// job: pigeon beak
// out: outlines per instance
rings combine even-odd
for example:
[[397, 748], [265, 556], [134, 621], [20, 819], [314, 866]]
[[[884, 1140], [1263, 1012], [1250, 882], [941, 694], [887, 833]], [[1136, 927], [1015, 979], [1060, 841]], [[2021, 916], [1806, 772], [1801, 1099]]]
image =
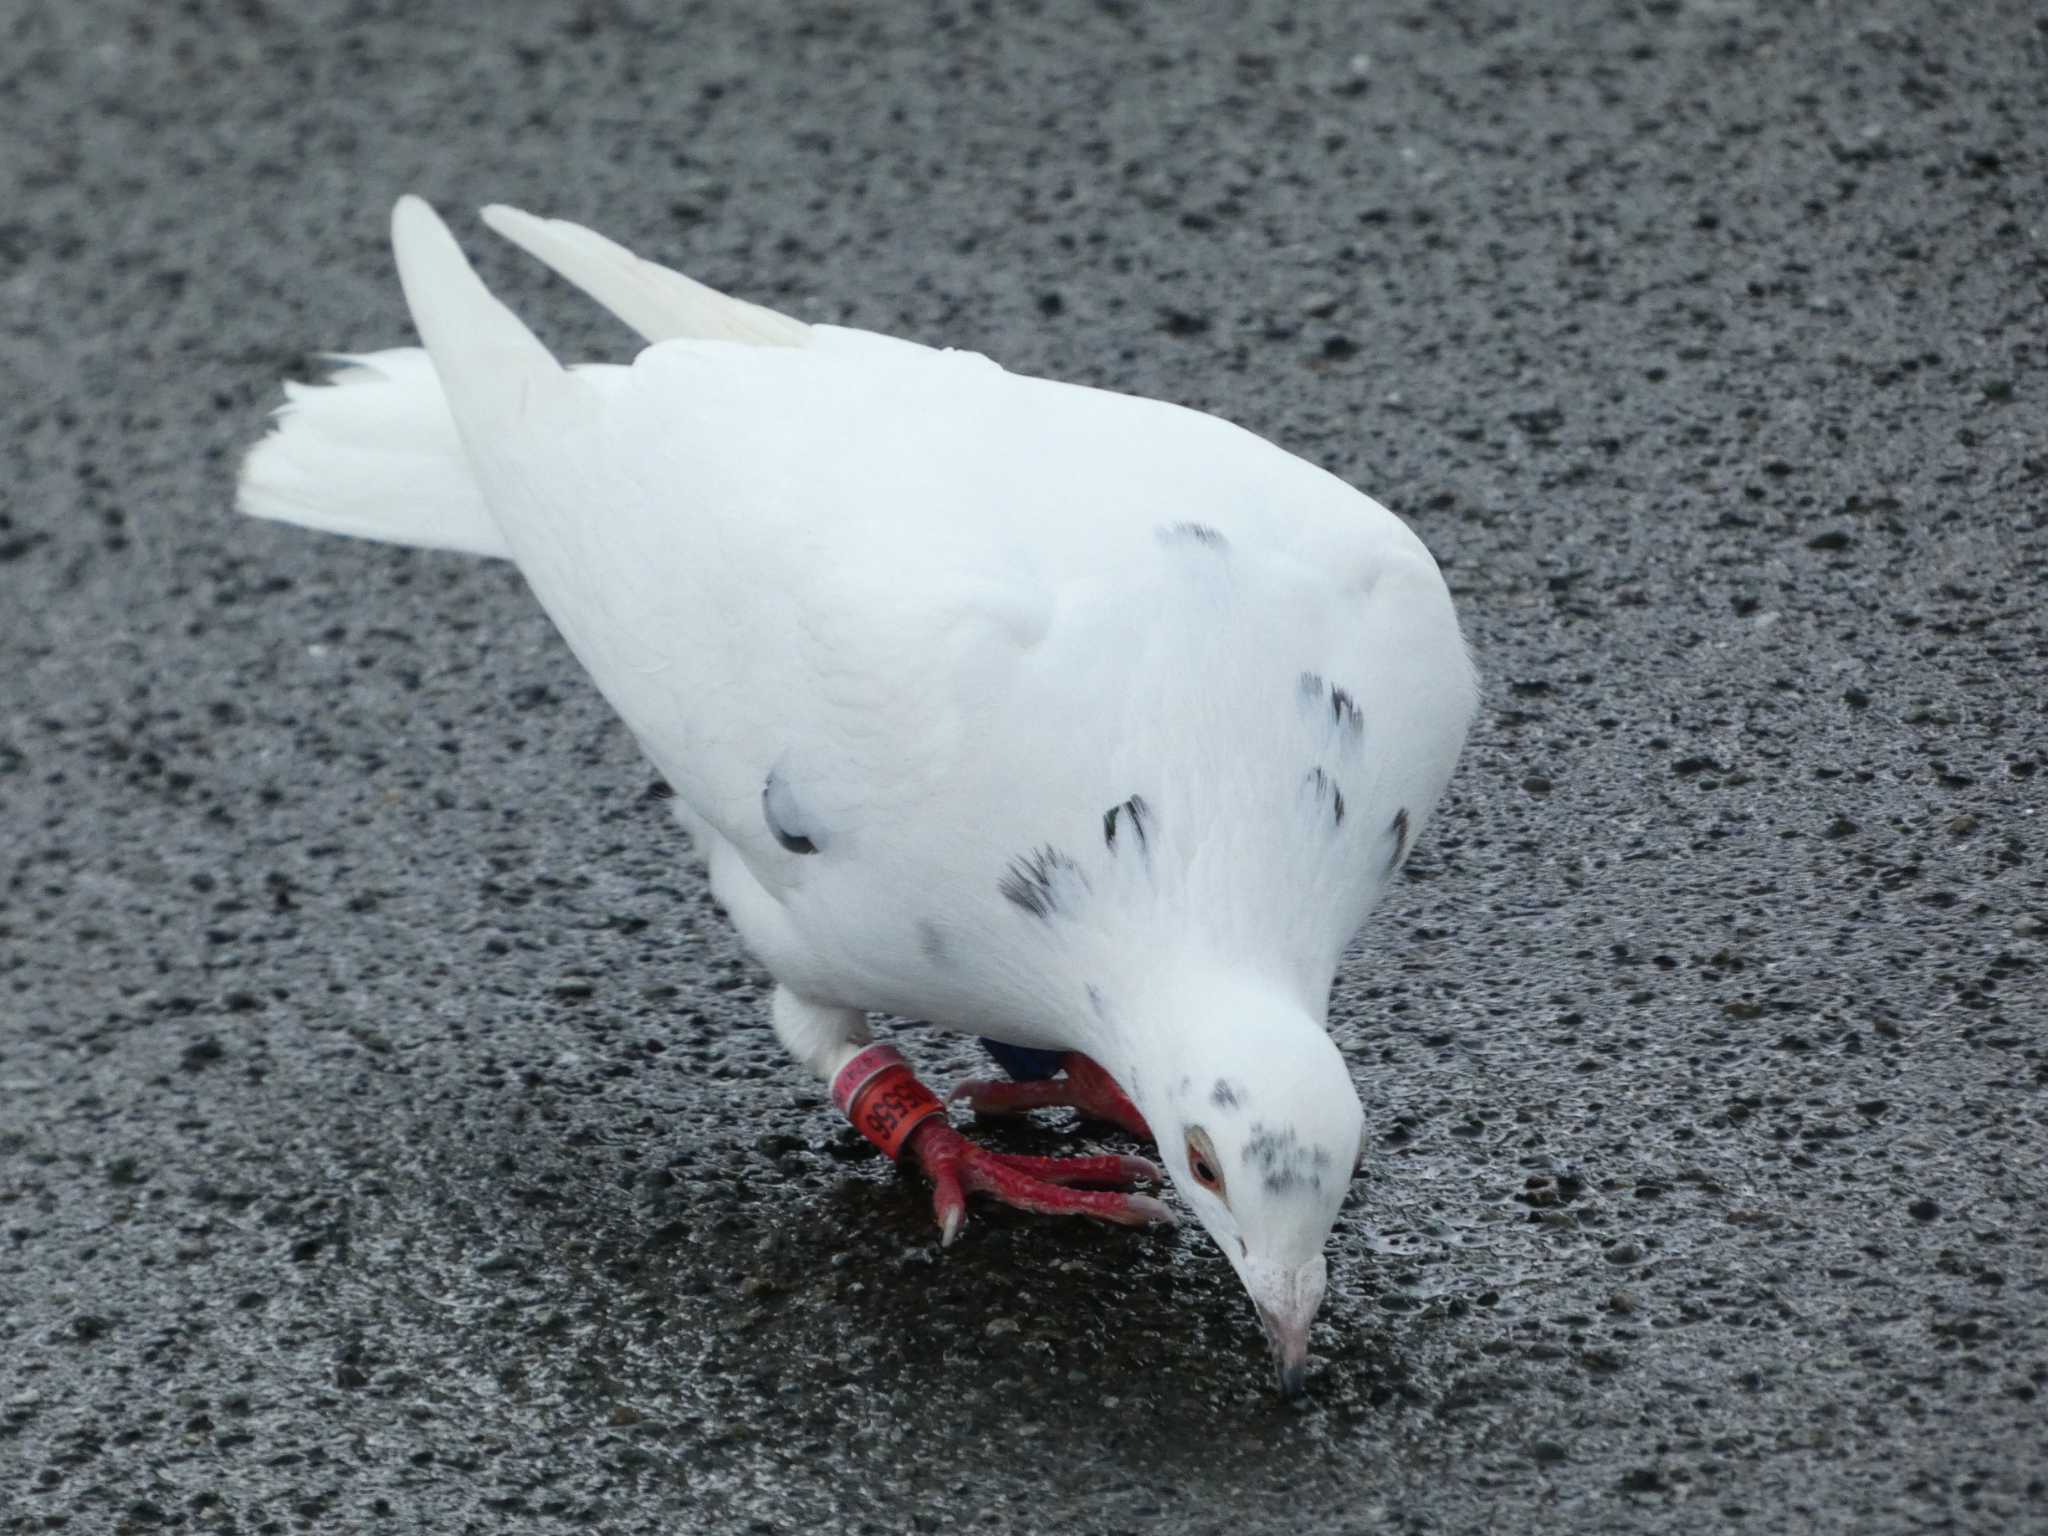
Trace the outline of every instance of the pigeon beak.
[[1305, 1389], [1308, 1367], [1307, 1324], [1292, 1328], [1262, 1311], [1261, 1315], [1273, 1350], [1278, 1392], [1283, 1400], [1300, 1396]]
[[1243, 1276], [1273, 1351], [1278, 1391], [1284, 1400], [1301, 1395], [1307, 1380], [1310, 1328], [1324, 1294], [1327, 1267], [1321, 1255], [1295, 1270], [1269, 1269], [1262, 1265], [1247, 1265]]

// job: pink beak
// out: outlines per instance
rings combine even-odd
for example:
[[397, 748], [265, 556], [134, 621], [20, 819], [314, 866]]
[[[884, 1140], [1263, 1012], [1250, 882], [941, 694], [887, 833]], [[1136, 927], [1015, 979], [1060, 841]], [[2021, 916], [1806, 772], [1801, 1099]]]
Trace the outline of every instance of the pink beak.
[[1310, 1329], [1324, 1294], [1327, 1270], [1324, 1259], [1319, 1255], [1297, 1269], [1286, 1270], [1256, 1262], [1240, 1265], [1241, 1275], [1263, 1325], [1274, 1354], [1278, 1388], [1283, 1399], [1300, 1395], [1307, 1379]]

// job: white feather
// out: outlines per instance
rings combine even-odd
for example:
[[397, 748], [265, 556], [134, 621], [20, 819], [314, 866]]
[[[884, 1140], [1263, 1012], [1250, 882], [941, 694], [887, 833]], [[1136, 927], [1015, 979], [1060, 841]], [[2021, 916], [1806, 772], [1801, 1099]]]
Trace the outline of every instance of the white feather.
[[[933, 1018], [1028, 1043], [1073, 1045], [1074, 999], [1144, 953], [1242, 956], [1316, 1000], [1390, 872], [1393, 849], [1418, 837], [1456, 757], [1477, 694], [1443, 582], [1420, 542], [1384, 509], [1322, 471], [1219, 419], [1154, 401], [1009, 374], [984, 359], [818, 326], [813, 347], [683, 338], [651, 345], [633, 365], [564, 369], [483, 286], [433, 211], [409, 198], [394, 213], [394, 242], [407, 297], [451, 402], [474, 488], [500, 535], [463, 544], [510, 552], [571, 646], [702, 826], [730, 848], [722, 897], [777, 978], [818, 999]], [[1086, 927], [1028, 921], [998, 890], [1010, 862], [1048, 844], [1075, 856], [1094, 898]], [[627, 254], [578, 230], [503, 211], [493, 219], [624, 304], [596, 270]], [[763, 781], [776, 768], [834, 847], [830, 858], [795, 856], [777, 843], [761, 812]], [[1297, 695], [1304, 671], [1347, 690], [1369, 727], [1356, 744], [1329, 733]], [[1143, 868], [1102, 848], [1103, 813], [1137, 793], [1154, 818]], [[1318, 766], [1342, 789], [1346, 821], [1318, 830], [1301, 785]], [[954, 964], [935, 970], [915, 938], [926, 922], [942, 927]], [[447, 518], [401, 533], [392, 519], [374, 534], [455, 545]], [[1215, 530], [1220, 548], [1170, 532], [1190, 523]], [[346, 375], [323, 393], [339, 401], [365, 388]]]
[[287, 403], [275, 413], [275, 427], [246, 456], [238, 484], [237, 507], [246, 514], [337, 533], [498, 557], [508, 554], [465, 458], [434, 369], [424, 350], [415, 347], [332, 357], [340, 369], [319, 385], [286, 383]]
[[805, 346], [811, 338], [808, 325], [767, 308], [726, 296], [671, 269], [646, 260], [598, 234], [567, 221], [543, 219], [503, 204], [484, 207], [481, 217], [490, 228], [568, 280], [650, 342], [678, 339], [728, 340], [762, 345]]
[[1228, 1101], [1271, 1156], [1281, 1129], [1306, 1163], [1260, 1188], [1247, 1162], [1232, 1211], [1182, 1184], [1250, 1288], [1308, 1317], [1321, 1290], [1319, 1250], [1343, 1192], [1316, 1170], [1348, 1168], [1359, 1144], [1360, 1107], [1322, 1025], [1337, 961], [1440, 798], [1473, 715], [1477, 684], [1442, 577], [1421, 542], [1390, 512], [1322, 471], [1219, 419], [1158, 402], [1010, 374], [984, 358], [795, 320], [717, 294], [579, 228], [495, 207], [486, 219], [654, 341], [632, 364], [563, 368], [482, 285], [432, 209], [408, 197], [394, 210], [393, 238], [407, 299], [429, 354], [379, 353], [323, 389], [301, 391], [244, 473], [244, 508], [345, 532], [510, 555], [583, 664], [677, 793], [735, 925], [792, 997], [786, 1036], [828, 1074], [868, 1008], [1098, 1059], [1164, 1135]]

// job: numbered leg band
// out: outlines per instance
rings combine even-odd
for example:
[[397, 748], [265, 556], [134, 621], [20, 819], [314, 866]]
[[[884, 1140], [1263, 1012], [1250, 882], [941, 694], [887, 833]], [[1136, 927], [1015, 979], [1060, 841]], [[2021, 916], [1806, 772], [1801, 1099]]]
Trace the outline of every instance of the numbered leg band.
[[834, 1104], [864, 1137], [894, 1160], [898, 1157], [916, 1127], [932, 1116], [944, 1116], [941, 1102], [915, 1075], [910, 1066], [893, 1047], [877, 1043], [862, 1050], [834, 1078], [831, 1091]]

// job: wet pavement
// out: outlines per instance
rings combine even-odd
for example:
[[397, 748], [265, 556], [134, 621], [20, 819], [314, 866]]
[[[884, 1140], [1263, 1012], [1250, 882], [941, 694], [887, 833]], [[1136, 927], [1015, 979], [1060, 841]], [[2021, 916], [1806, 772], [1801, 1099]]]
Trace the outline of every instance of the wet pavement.
[[[0, 1531], [1909, 1531], [2048, 1529], [2048, 626], [2047, 23], [2026, 3], [1785, 7], [1689, 0], [1562, 7], [1001, 5], [445, 7], [430, 25], [383, 4], [35, 5], [0, 14], [0, 1087]], [[855, 1141], [768, 1034], [764, 975], [735, 947], [626, 739], [508, 569], [240, 523], [228, 508], [234, 460], [306, 352], [409, 340], [382, 226], [404, 188], [456, 211], [495, 198], [582, 220], [752, 298], [1219, 410], [1344, 474], [1411, 518], [1445, 563], [1488, 683], [1485, 709], [1445, 811], [1343, 972], [1333, 1016], [1371, 1110], [1374, 1154], [1340, 1227], [1309, 1397], [1275, 1398], [1252, 1311], [1200, 1234], [1136, 1235], [987, 1212], [941, 1257], [918, 1191]], [[459, 219], [488, 276], [566, 352], [619, 355], [624, 333]], [[976, 1065], [965, 1042], [907, 1038], [934, 1081]], [[1004, 1145], [1098, 1145], [1057, 1120]]]

